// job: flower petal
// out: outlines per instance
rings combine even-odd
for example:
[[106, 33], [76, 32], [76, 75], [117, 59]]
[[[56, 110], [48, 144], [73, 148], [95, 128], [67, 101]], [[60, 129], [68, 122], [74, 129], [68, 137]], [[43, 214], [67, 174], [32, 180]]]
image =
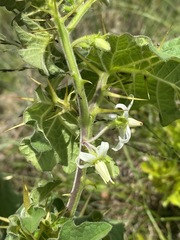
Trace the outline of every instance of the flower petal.
[[81, 161], [79, 157], [77, 157], [76, 162], [77, 166], [81, 169], [90, 167], [93, 165], [90, 163], [86, 163], [82, 165], [80, 163]]
[[96, 156], [92, 154], [84, 152], [80, 152], [79, 157], [82, 161], [92, 163], [90, 162], [94, 162], [92, 161], [96, 159]]
[[129, 141], [131, 137], [131, 131], [129, 126], [127, 126], [126, 129], [125, 134], [124, 132], [123, 136], [120, 136], [118, 137], [119, 141], [116, 147], [114, 148], [112, 148], [112, 150], [117, 151], [121, 149], [124, 145], [125, 143], [129, 142]]
[[[124, 143], [119, 139], [119, 141], [116, 147], [112, 148], [113, 151], [117, 151], [120, 150], [124, 146]], [[120, 137], [119, 137], [120, 138]]]
[[97, 147], [96, 151], [98, 156], [98, 157], [102, 157], [102, 158], [106, 156], [107, 154], [108, 149], [109, 151], [109, 143], [107, 142], [101, 142], [101, 145]]
[[113, 180], [112, 180], [107, 167], [105, 163], [103, 161], [99, 161], [95, 164], [95, 168], [97, 172], [101, 177], [106, 184], [110, 181], [110, 182], [114, 183]]
[[124, 135], [123, 139], [125, 142], [126, 143], [130, 140], [131, 136], [131, 131], [129, 126], [127, 126], [126, 129], [126, 131]]
[[117, 104], [115, 107], [115, 109], [122, 109], [124, 111], [123, 116], [126, 118], [128, 118], [128, 114], [129, 116], [128, 111], [129, 111], [127, 107], [123, 104]]
[[115, 108], [116, 109], [121, 109], [125, 111], [126, 110], [128, 110], [128, 108], [123, 104], [120, 103], [116, 105]]

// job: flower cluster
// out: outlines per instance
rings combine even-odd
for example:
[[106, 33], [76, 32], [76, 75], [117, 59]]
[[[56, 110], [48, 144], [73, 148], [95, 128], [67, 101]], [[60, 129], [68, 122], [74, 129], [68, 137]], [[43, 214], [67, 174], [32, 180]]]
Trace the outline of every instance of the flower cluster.
[[[88, 153], [86, 152], [80, 152], [77, 162], [78, 167], [82, 169], [83, 168], [94, 167], [96, 171], [101, 177], [105, 183], [109, 182], [114, 183], [112, 179], [111, 178], [110, 171], [112, 175], [112, 171], [113, 172], [115, 168], [114, 164], [112, 160], [107, 154], [107, 153], [109, 149], [109, 143], [107, 142], [101, 142], [101, 144], [97, 147], [90, 145], [90, 149]], [[121, 114], [109, 114], [109, 116], [113, 122], [113, 126], [114, 126], [118, 129], [119, 133], [118, 139], [118, 143], [116, 147], [112, 148], [112, 150], [117, 151], [121, 149], [124, 145], [126, 143], [130, 140], [131, 136], [131, 132], [130, 127], [141, 126], [143, 122], [141, 122], [129, 117], [129, 112], [133, 104], [133, 96], [129, 96], [132, 97], [132, 101], [130, 103], [127, 108], [124, 104], [117, 104], [114, 108], [124, 112], [120, 115]], [[100, 136], [100, 134], [97, 135]]]
[[[130, 127], [132, 127], [141, 126], [142, 124], [142, 122], [141, 122], [129, 117], [129, 112], [133, 104], [134, 100], [132, 99], [131, 103], [130, 103], [127, 108], [124, 104], [117, 104], [115, 107], [115, 109], [119, 109], [124, 111], [123, 112], [122, 116], [117, 116], [116, 114], [112, 114], [109, 116], [113, 119], [114, 119], [116, 127], [118, 128], [119, 132], [118, 141], [119, 139], [117, 146], [113, 148], [111, 148], [115, 151], [117, 151], [121, 149], [125, 143], [129, 142], [129, 141], [131, 137], [131, 132]], [[132, 94], [131, 97], [133, 97]]]

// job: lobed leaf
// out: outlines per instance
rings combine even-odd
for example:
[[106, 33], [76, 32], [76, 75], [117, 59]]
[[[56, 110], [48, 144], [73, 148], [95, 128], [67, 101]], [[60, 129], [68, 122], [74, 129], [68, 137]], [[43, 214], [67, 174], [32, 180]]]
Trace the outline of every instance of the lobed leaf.
[[[132, 94], [136, 97], [145, 99], [147, 100], [137, 104], [142, 105], [149, 103], [154, 105], [159, 111], [161, 122], [163, 126], [170, 124], [173, 121], [180, 118], [179, 98], [180, 94], [180, 78], [179, 71], [180, 73], [179, 44], [179, 40], [174, 41], [164, 45], [163, 50], [156, 48], [148, 37], [142, 36], [133, 37], [133, 36], [127, 33], [119, 36], [111, 35], [107, 39], [111, 46], [111, 52], [106, 52], [100, 51], [94, 48], [90, 51], [88, 58], [90, 62], [100, 69], [109, 73], [108, 84], [120, 89], [124, 88], [125, 94]], [[170, 48], [174, 44], [172, 53]]]
[[36, 207], [32, 206], [28, 209], [27, 215], [20, 219], [22, 229], [26, 232], [31, 233], [32, 233], [36, 231], [39, 225], [39, 224], [43, 217], [45, 217], [46, 213], [44, 209], [40, 207]]
[[52, 36], [47, 30], [42, 27], [36, 22], [31, 19], [24, 14], [22, 14], [22, 19], [25, 24], [27, 28], [27, 30], [25, 30], [21, 27], [15, 22], [14, 23], [14, 27], [17, 34], [20, 40], [22, 45], [22, 49], [19, 50], [19, 53], [25, 62], [31, 65], [36, 68], [41, 69], [46, 76], [51, 75], [49, 74], [55, 75], [62, 72], [62, 70], [57, 67], [54, 63], [52, 59], [52, 55], [50, 52], [49, 47], [52, 40]]
[[20, 150], [27, 160], [34, 166], [39, 170], [44, 171], [51, 171], [55, 165], [59, 163], [65, 167], [65, 171], [69, 173], [74, 172], [76, 165], [75, 160], [78, 154], [79, 148], [77, 143], [75, 140], [77, 136], [77, 125], [76, 119], [72, 117], [70, 113], [66, 113], [62, 115], [58, 115], [54, 110], [54, 106], [41, 90], [38, 87], [38, 95], [41, 100], [41, 102], [34, 103], [34, 104], [25, 110], [24, 115], [24, 122], [29, 125], [34, 126], [35, 130], [31, 137], [24, 138], [20, 146]]

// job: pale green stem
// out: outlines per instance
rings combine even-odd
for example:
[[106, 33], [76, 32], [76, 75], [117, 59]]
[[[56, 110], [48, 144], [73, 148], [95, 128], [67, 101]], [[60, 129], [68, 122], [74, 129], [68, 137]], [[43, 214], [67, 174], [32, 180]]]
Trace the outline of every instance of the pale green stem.
[[77, 13], [76, 14], [70, 22], [67, 27], [68, 31], [70, 32], [75, 29], [75, 28], [78, 24], [84, 15], [90, 8], [92, 4], [96, 2], [96, 0], [89, 0], [87, 1], [83, 4], [81, 4], [82, 7], [78, 9]]
[[[87, 139], [89, 134], [88, 131], [90, 120], [88, 106], [87, 98], [85, 92], [84, 86], [84, 82], [80, 74], [75, 57], [71, 44], [69, 33], [64, 23], [63, 19], [60, 15], [57, 8], [56, 1], [54, 0], [50, 0], [49, 2], [49, 6], [51, 10], [51, 15], [53, 16], [54, 20], [58, 33], [59, 39], [61, 43], [64, 53], [69, 69], [74, 81], [74, 86], [77, 98], [78, 105], [79, 109], [79, 113], [80, 141], [80, 150], [83, 143]], [[74, 216], [76, 209], [78, 205], [83, 188], [86, 171], [77, 168], [76, 172], [73, 186], [69, 200], [67, 205], [67, 209], [70, 215], [70, 216]]]
[[92, 34], [94, 35], [89, 35], [91, 36], [87, 35], [83, 36], [79, 38], [72, 42], [72, 46], [73, 48], [84, 42], [86, 42], [90, 44], [92, 44], [95, 39], [98, 35], [96, 34]]
[[100, 104], [102, 100], [103, 95], [102, 91], [104, 90], [106, 89], [104, 89], [107, 83], [107, 82], [109, 75], [108, 73], [104, 72], [100, 72], [98, 83], [96, 87], [96, 90], [94, 96], [93, 96], [91, 101], [90, 104], [90, 111], [91, 109], [93, 110], [96, 106], [100, 105]]
[[88, 142], [90, 143], [95, 141], [96, 140], [102, 135], [109, 129], [109, 126], [105, 126], [97, 135], [91, 138]]
[[151, 215], [151, 211], [145, 206], [145, 209], [148, 216], [152, 224], [158, 235], [160, 240], [166, 240], [166, 239], [163, 234], [155, 220], [152, 214]]
[[[77, 96], [77, 100], [79, 105], [80, 115], [80, 125], [81, 129], [88, 128], [89, 124], [89, 115], [87, 99], [84, 88], [84, 82], [81, 76], [78, 68], [73, 50], [71, 44], [69, 33], [67, 30], [66, 26], [65, 26], [59, 13], [58, 12], [55, 1], [53, 1], [53, 7], [51, 4], [51, 8], [53, 9], [52, 13], [54, 18], [54, 21], [58, 31], [59, 39], [62, 45], [62, 46], [69, 69], [74, 81], [74, 86]], [[84, 134], [87, 135], [87, 134], [88, 133]]]

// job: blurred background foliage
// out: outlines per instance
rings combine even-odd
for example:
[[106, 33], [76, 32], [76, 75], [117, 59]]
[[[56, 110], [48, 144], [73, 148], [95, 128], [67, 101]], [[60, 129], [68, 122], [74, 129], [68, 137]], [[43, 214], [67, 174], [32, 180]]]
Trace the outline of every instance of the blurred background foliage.
[[[180, 142], [179, 138], [180, 128], [180, 120], [179, 120], [164, 128], [160, 124], [158, 115], [155, 109], [150, 106], [140, 108], [138, 112], [132, 110], [131, 115], [144, 123], [143, 127], [133, 130], [133, 135], [131, 141], [119, 152], [119, 156], [115, 159], [120, 169], [121, 173], [116, 180], [116, 185], [106, 187], [97, 177], [96, 184], [96, 188], [90, 185], [85, 188], [79, 208], [79, 212], [88, 214], [93, 209], [101, 210], [103, 214], [109, 218], [121, 220], [125, 225], [126, 231], [124, 240], [171, 240], [180, 239], [180, 155]], [[28, 105], [29, 101], [23, 100], [22, 97], [28, 98], [32, 98], [36, 84], [30, 79], [33, 78], [39, 81], [43, 80], [38, 71], [31, 69], [21, 70], [24, 66], [23, 62], [16, 52], [16, 48], [6, 44], [0, 44], [1, 59], [0, 64], [0, 174], [0, 216], [7, 217], [14, 212], [22, 202], [22, 196], [23, 180], [27, 183], [30, 189], [37, 184], [40, 179], [46, 179], [51, 177], [47, 174], [39, 173], [30, 165], [26, 161], [19, 153], [18, 148], [19, 141], [31, 129], [17, 128], [7, 132], [4, 131], [22, 122], [21, 113]], [[110, 6], [95, 4], [89, 14], [85, 17], [77, 30], [73, 33], [73, 37], [77, 37], [85, 34], [100, 32], [98, 31], [120, 34], [124, 32], [128, 32], [134, 35], [146, 35], [150, 37], [155, 45], [161, 45], [166, 40], [174, 38], [179, 36], [180, 11], [180, 0], [110, 0]], [[14, 15], [9, 12], [4, 8], [0, 8], [0, 33], [6, 36], [10, 42], [16, 38], [11, 26]], [[54, 169], [52, 174], [63, 180], [63, 185], [57, 194], [64, 194], [70, 191], [72, 176], [68, 177], [61, 172], [58, 166]], [[0, 236], [3, 240], [3, 231], [0, 231]], [[107, 137], [112, 138], [111, 134]]]

